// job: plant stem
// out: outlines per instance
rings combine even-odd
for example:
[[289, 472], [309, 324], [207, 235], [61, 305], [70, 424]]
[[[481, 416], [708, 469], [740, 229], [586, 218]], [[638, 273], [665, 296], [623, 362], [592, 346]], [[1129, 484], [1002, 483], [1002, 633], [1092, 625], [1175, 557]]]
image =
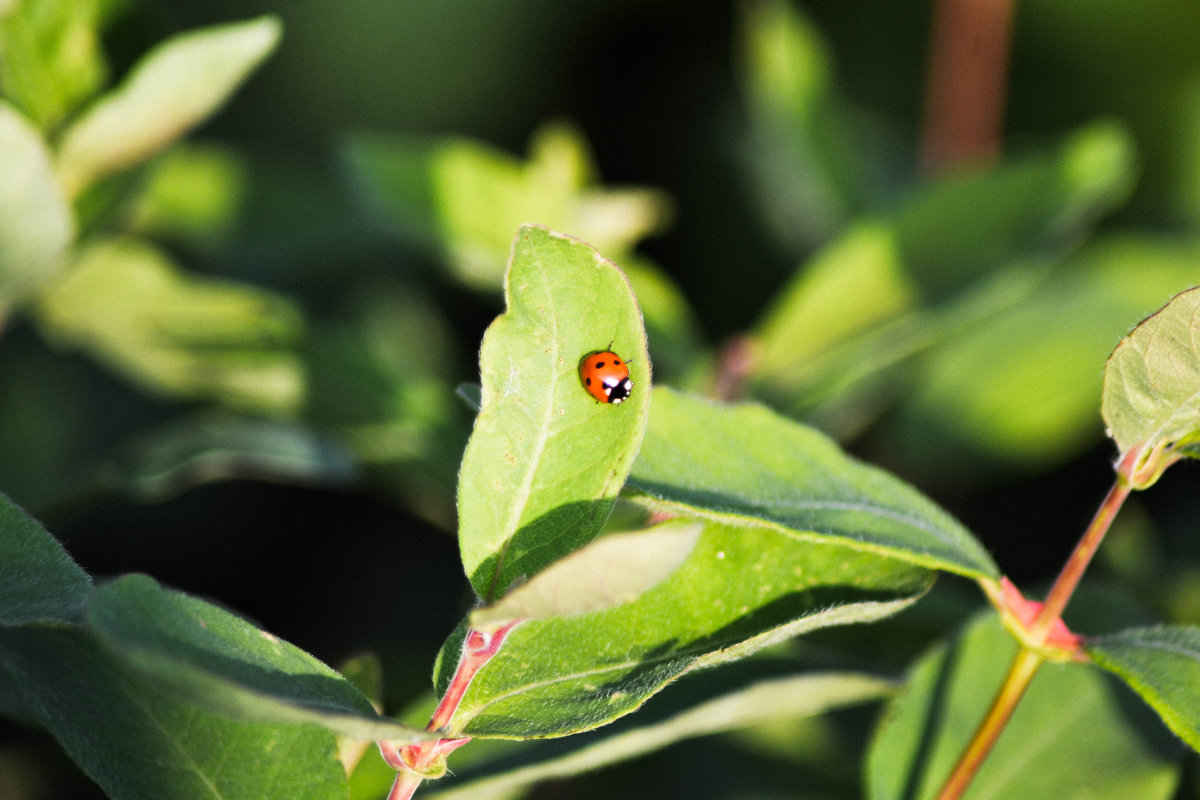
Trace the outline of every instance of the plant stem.
[[[1039, 667], [1045, 659], [1044, 655], [1023, 642], [988, 712], [960, 757], [936, 800], [958, 800], [964, 793], [998, 738]], [[1059, 574], [1029, 631], [1028, 641], [1035, 647], [1044, 646], [1052, 626], [1061, 616], [1117, 513], [1133, 488], [1119, 469], [1118, 476]]]

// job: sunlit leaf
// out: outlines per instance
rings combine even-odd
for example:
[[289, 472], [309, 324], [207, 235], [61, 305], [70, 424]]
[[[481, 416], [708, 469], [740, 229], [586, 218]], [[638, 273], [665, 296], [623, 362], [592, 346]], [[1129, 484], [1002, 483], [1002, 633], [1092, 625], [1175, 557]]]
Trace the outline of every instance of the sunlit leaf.
[[189, 276], [172, 263], [167, 255], [148, 243], [134, 239], [99, 240], [83, 251], [72, 269], [45, 292], [37, 309], [39, 324], [56, 343], [83, 348], [156, 391], [176, 395], [217, 399], [239, 407], [278, 411], [294, 409], [300, 401], [304, 387], [300, 361], [293, 349], [303, 326], [298, 312], [289, 302], [262, 289], [226, 281]]
[[[485, 737], [519, 738], [561, 736], [595, 728], [632, 711], [681, 674], [694, 669], [735, 661], [771, 645], [822, 627], [870, 622], [897, 612], [922, 595], [930, 585], [930, 572], [905, 562], [833, 544], [797, 540], [775, 529], [735, 527], [709, 523], [687, 560], [664, 581], [631, 602], [595, 613], [528, 621], [513, 628], [497, 655], [475, 676], [449, 726], [452, 732]], [[461, 631], [450, 637], [439, 660], [438, 687], [444, 690], [462, 643]]]
[[1121, 454], [1122, 471], [1138, 489], [1154, 482], [1168, 465], [1188, 452], [1188, 447], [1200, 437], [1200, 287], [1180, 293], [1159, 311], [1142, 322], [1116, 346], [1105, 367], [1102, 413]]
[[117, 89], [101, 98], [64, 132], [59, 154], [58, 175], [69, 196], [75, 196], [95, 180], [142, 163], [164, 149], [217, 110], [272, 51], [280, 38], [280, 22], [271, 16], [245, 22], [228, 24], [181, 34], [157, 46], [138, 63]]
[[[459, 540], [464, 566], [477, 594], [486, 600], [497, 599], [519, 577], [532, 575], [587, 542], [601, 529], [642, 440], [649, 394], [650, 366], [636, 301], [622, 272], [581, 241], [529, 225], [517, 235], [507, 279], [507, 311], [490, 325], [481, 348], [482, 405], [462, 462], [459, 490]], [[588, 352], [606, 349], [611, 341], [613, 349], [629, 360], [634, 389], [630, 398], [621, 404], [598, 403], [583, 389], [578, 372], [580, 361]]]
[[74, 234], [74, 221], [71, 211], [56, 182], [48, 150], [39, 133], [19, 112], [0, 100], [0, 319], [10, 306], [23, 299], [60, 271], [67, 261], [67, 251]]
[[740, 526], [768, 528], [801, 541], [827, 541], [973, 577], [995, 577], [999, 571], [985, 549], [957, 521], [910, 486], [882, 470], [852, 459], [824, 435], [755, 404], [725, 406], [660, 387], [655, 389], [647, 435], [628, 484], [653, 507], [677, 514], [713, 519]]

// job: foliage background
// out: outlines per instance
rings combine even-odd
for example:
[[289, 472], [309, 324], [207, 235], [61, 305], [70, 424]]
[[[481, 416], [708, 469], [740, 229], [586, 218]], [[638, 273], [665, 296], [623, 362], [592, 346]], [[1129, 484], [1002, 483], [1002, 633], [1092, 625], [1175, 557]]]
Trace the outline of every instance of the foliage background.
[[[373, 318], [391, 339], [391, 358], [420, 390], [407, 397], [423, 428], [416, 457], [341, 471], [332, 456], [311, 473], [283, 480], [234, 461], [210, 481], [195, 473], [162, 485], [142, 480], [146, 438], [215, 404], [148, 391], [78, 351], [49, 343], [23, 318], [11, 320], [0, 343], [0, 488], [42, 521], [90, 574], [146, 571], [164, 583], [224, 603], [332, 664], [367, 649], [383, 659], [387, 708], [396, 709], [426, 693], [435, 652], [467, 607], [469, 595], [449, 526], [455, 470], [469, 428], [470, 412], [451, 394], [457, 382], [477, 380], [475, 358], [482, 330], [500, 308], [497, 293], [464, 288], [435, 253], [384, 230], [365, 208], [345, 157], [347, 137], [364, 130], [421, 137], [466, 136], [524, 157], [532, 133], [547, 121], [568, 120], [583, 133], [605, 184], [661, 188], [671, 199], [671, 225], [638, 248], [677, 283], [698, 321], [696, 343], [712, 349], [751, 326], [817, 242], [784, 241], [766, 218], [747, 156], [753, 120], [743, 90], [739, 33], [750, 6], [737, 3], [511, 0], [484, 2], [282, 2], [110, 2], [102, 42], [112, 76], [119, 76], [149, 48], [172, 33], [271, 12], [284, 23], [280, 48], [222, 112], [189, 139], [235, 164], [227, 174], [237, 190], [216, 200], [203, 227], [150, 230], [194, 274], [238, 279], [285, 295], [302, 311], [315, 376], [329, 368], [328, 392], [313, 398], [310, 420], [346, 416], [357, 399], [337, 392], [348, 328]], [[1200, 10], [1168, 0], [1079, 4], [1032, 0], [1017, 7], [1006, 110], [1005, 152], [1037, 152], [1099, 117], [1124, 125], [1135, 145], [1140, 176], [1128, 201], [1097, 223], [1103, 231], [1136, 231], [1148, 241], [1193, 248], [1200, 220]], [[1098, 391], [1093, 412], [1069, 447], [1016, 459], [937, 428], [937, 421], [886, 408], [845, 442], [850, 450], [907, 477], [977, 533], [1013, 580], [1032, 587], [1054, 574], [1111, 479], [1111, 449], [1102, 436]], [[927, 2], [822, 2], [800, 5], [829, 46], [842, 99], [871, 134], [871, 156], [857, 160], [873, 190], [859, 211], [887, 209], [915, 185], [931, 8]], [[837, 768], [839, 758], [857, 749], [876, 712], [869, 708], [779, 730], [682, 745], [640, 762], [546, 790], [570, 798], [664, 790], [712, 798], [759, 791], [766, 795], [855, 796], [858, 776]], [[1179, 622], [1200, 623], [1200, 554], [1192, 531], [1198, 510], [1194, 468], [1181, 467], [1127, 508], [1092, 582], [1111, 600]], [[5, 722], [0, 732], [0, 798], [96, 792], [83, 778], [64, 777], [51, 739]], [[880, 633], [896, 642], [886, 660], [901, 669], [929, 636], [978, 599], [945, 579], [938, 599]], [[699, 356], [683, 362], [655, 357], [658, 380], [703, 386]], [[824, 634], [803, 647], [855, 649], [840, 636]], [[1115, 320], [1110, 347], [1136, 319]], [[1087, 354], [1098, 377], [1107, 349]], [[1037, 334], [1012, 346], [1038, 347]], [[1196, 796], [1194, 775], [1180, 796]]]

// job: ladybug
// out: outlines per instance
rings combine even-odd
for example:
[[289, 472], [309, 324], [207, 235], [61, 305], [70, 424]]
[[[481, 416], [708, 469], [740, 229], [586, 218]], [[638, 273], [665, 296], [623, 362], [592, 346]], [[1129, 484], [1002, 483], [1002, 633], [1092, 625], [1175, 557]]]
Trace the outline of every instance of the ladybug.
[[580, 380], [585, 390], [599, 402], [619, 404], [630, 396], [633, 384], [629, 377], [629, 370], [626, 362], [617, 354], [610, 350], [588, 352], [581, 361], [579, 368]]

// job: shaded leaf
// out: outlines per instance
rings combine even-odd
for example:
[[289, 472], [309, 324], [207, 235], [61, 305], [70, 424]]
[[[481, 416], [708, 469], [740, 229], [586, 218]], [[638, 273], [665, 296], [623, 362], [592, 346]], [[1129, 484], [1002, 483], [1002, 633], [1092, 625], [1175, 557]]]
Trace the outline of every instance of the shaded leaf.
[[147, 161], [216, 111], [259, 64], [271, 53], [280, 38], [281, 26], [274, 17], [263, 17], [246, 22], [227, 24], [181, 34], [157, 46], [138, 63], [117, 89], [101, 98], [64, 132], [58, 158], [58, 174], [68, 194], [73, 197], [97, 179]]
[[1088, 641], [1087, 650], [1097, 664], [1120, 677], [1156, 711], [1171, 730], [1195, 750], [1200, 750], [1200, 629], [1180, 626], [1162, 626], [1127, 630]]
[[798, 540], [830, 542], [976, 578], [995, 577], [999, 570], [982, 546], [957, 521], [910, 486], [882, 470], [852, 459], [823, 434], [753, 404], [725, 406], [660, 387], [655, 389], [648, 433], [629, 480], [629, 487], [640, 493], [651, 506], [678, 514], [708, 518], [736, 525], [770, 528]]
[[259, 410], [288, 411], [297, 406], [304, 388], [301, 362], [292, 349], [303, 325], [298, 311], [285, 299], [248, 285], [189, 276], [172, 263], [166, 254], [146, 242], [128, 238], [95, 242], [81, 253], [74, 268], [45, 292], [37, 309], [39, 323], [53, 341], [85, 349], [149, 387], [168, 394], [219, 399], [231, 405]]
[[1167, 305], [1141, 323], [1116, 346], [1105, 367], [1102, 412], [1112, 437], [1118, 446], [1125, 476], [1139, 489], [1152, 484], [1169, 464], [1187, 452], [1187, 448], [1200, 438], [1200, 287], [1177, 294]]
[[[463, 458], [459, 487], [459, 541], [465, 570], [476, 592], [485, 600], [499, 598], [518, 577], [532, 575], [592, 539], [604, 523], [636, 453], [644, 431], [650, 371], [637, 303], [621, 271], [581, 241], [529, 225], [517, 235], [507, 279], [508, 310], [487, 329], [481, 349], [482, 407]], [[578, 373], [579, 362], [588, 352], [605, 349], [609, 344], [629, 361], [634, 388], [631, 398], [619, 405], [597, 403], [582, 387]]]
[[88, 608], [90, 629], [114, 657], [198, 705], [238, 719], [294, 723], [313, 723], [356, 739], [388, 738], [414, 742], [429, 735], [378, 716], [369, 700], [341, 675], [308, 654], [220, 608], [185, 594], [162, 589], [148, 576], [133, 575], [98, 588]]
[[700, 533], [701, 525], [684, 521], [658, 525], [645, 530], [614, 533], [594, 541], [554, 563], [528, 580], [515, 586], [497, 603], [473, 611], [470, 617], [471, 628], [478, 630], [495, 628], [512, 621], [539, 619], [601, 611], [633, 600], [666, 578], [687, 559]]
[[[597, 727], [632, 711], [676, 677], [692, 669], [738, 660], [764, 647], [821, 627], [872, 621], [896, 613], [924, 593], [932, 578], [928, 571], [903, 562], [833, 544], [800, 541], [770, 528], [730, 527], [709, 523], [686, 562], [664, 581], [634, 601], [596, 613], [528, 621], [513, 628], [497, 655], [475, 676], [449, 727], [451, 733], [487, 737], [520, 738], [562, 736]], [[443, 692], [456, 663], [462, 637], [459, 631], [443, 647], [437, 675], [438, 689]]]
[[[716, 696], [689, 696], [689, 707], [669, 715], [655, 714], [653, 705], [640, 712], [635, 723], [611, 734], [588, 738], [563, 753], [548, 754], [540, 758], [537, 750], [523, 756], [521, 765], [506, 770], [503, 764], [489, 763], [478, 769], [458, 770], [443, 791], [441, 782], [428, 786], [429, 796], [443, 800], [485, 796], [525, 788], [537, 782], [581, 774], [613, 763], [640, 758], [676, 742], [757, 725], [819, 714], [837, 708], [879, 698], [891, 692], [892, 685], [876, 677], [852, 673], [818, 673], [764, 679]], [[642, 723], [644, 714], [652, 717]]]
[[56, 182], [47, 147], [34, 127], [14, 108], [0, 99], [0, 319], [11, 305], [22, 300], [55, 275], [65, 266], [75, 225], [71, 211]]
[[91, 587], [90, 578], [70, 557], [56, 540], [6, 496], [0, 493], [0, 626], [45, 621], [76, 622], [80, 618]]
[[52, 733], [66, 752], [113, 800], [145, 800], [152, 798], [187, 800], [339, 800], [346, 795], [346, 777], [335, 751], [335, 735], [313, 725], [285, 725], [229, 719], [178, 696], [114, 663], [96, 641], [76, 629], [26, 627], [0, 630], [0, 688], [7, 684], [19, 692], [35, 720]]
[[[1115, 683], [1101, 672], [1082, 664], [1044, 664], [963, 798], [1023, 798], [1027, 800], [1092, 800], [1096, 798], [1154, 800], [1171, 798], [1179, 779], [1180, 747], [1164, 732], [1148, 711], [1124, 701]], [[986, 710], [1016, 651], [1016, 644], [993, 615], [989, 615], [967, 628], [951, 648], [939, 647], [916, 664], [905, 691], [894, 702], [872, 742], [866, 765], [867, 797], [871, 800], [922, 800], [935, 796]]]

